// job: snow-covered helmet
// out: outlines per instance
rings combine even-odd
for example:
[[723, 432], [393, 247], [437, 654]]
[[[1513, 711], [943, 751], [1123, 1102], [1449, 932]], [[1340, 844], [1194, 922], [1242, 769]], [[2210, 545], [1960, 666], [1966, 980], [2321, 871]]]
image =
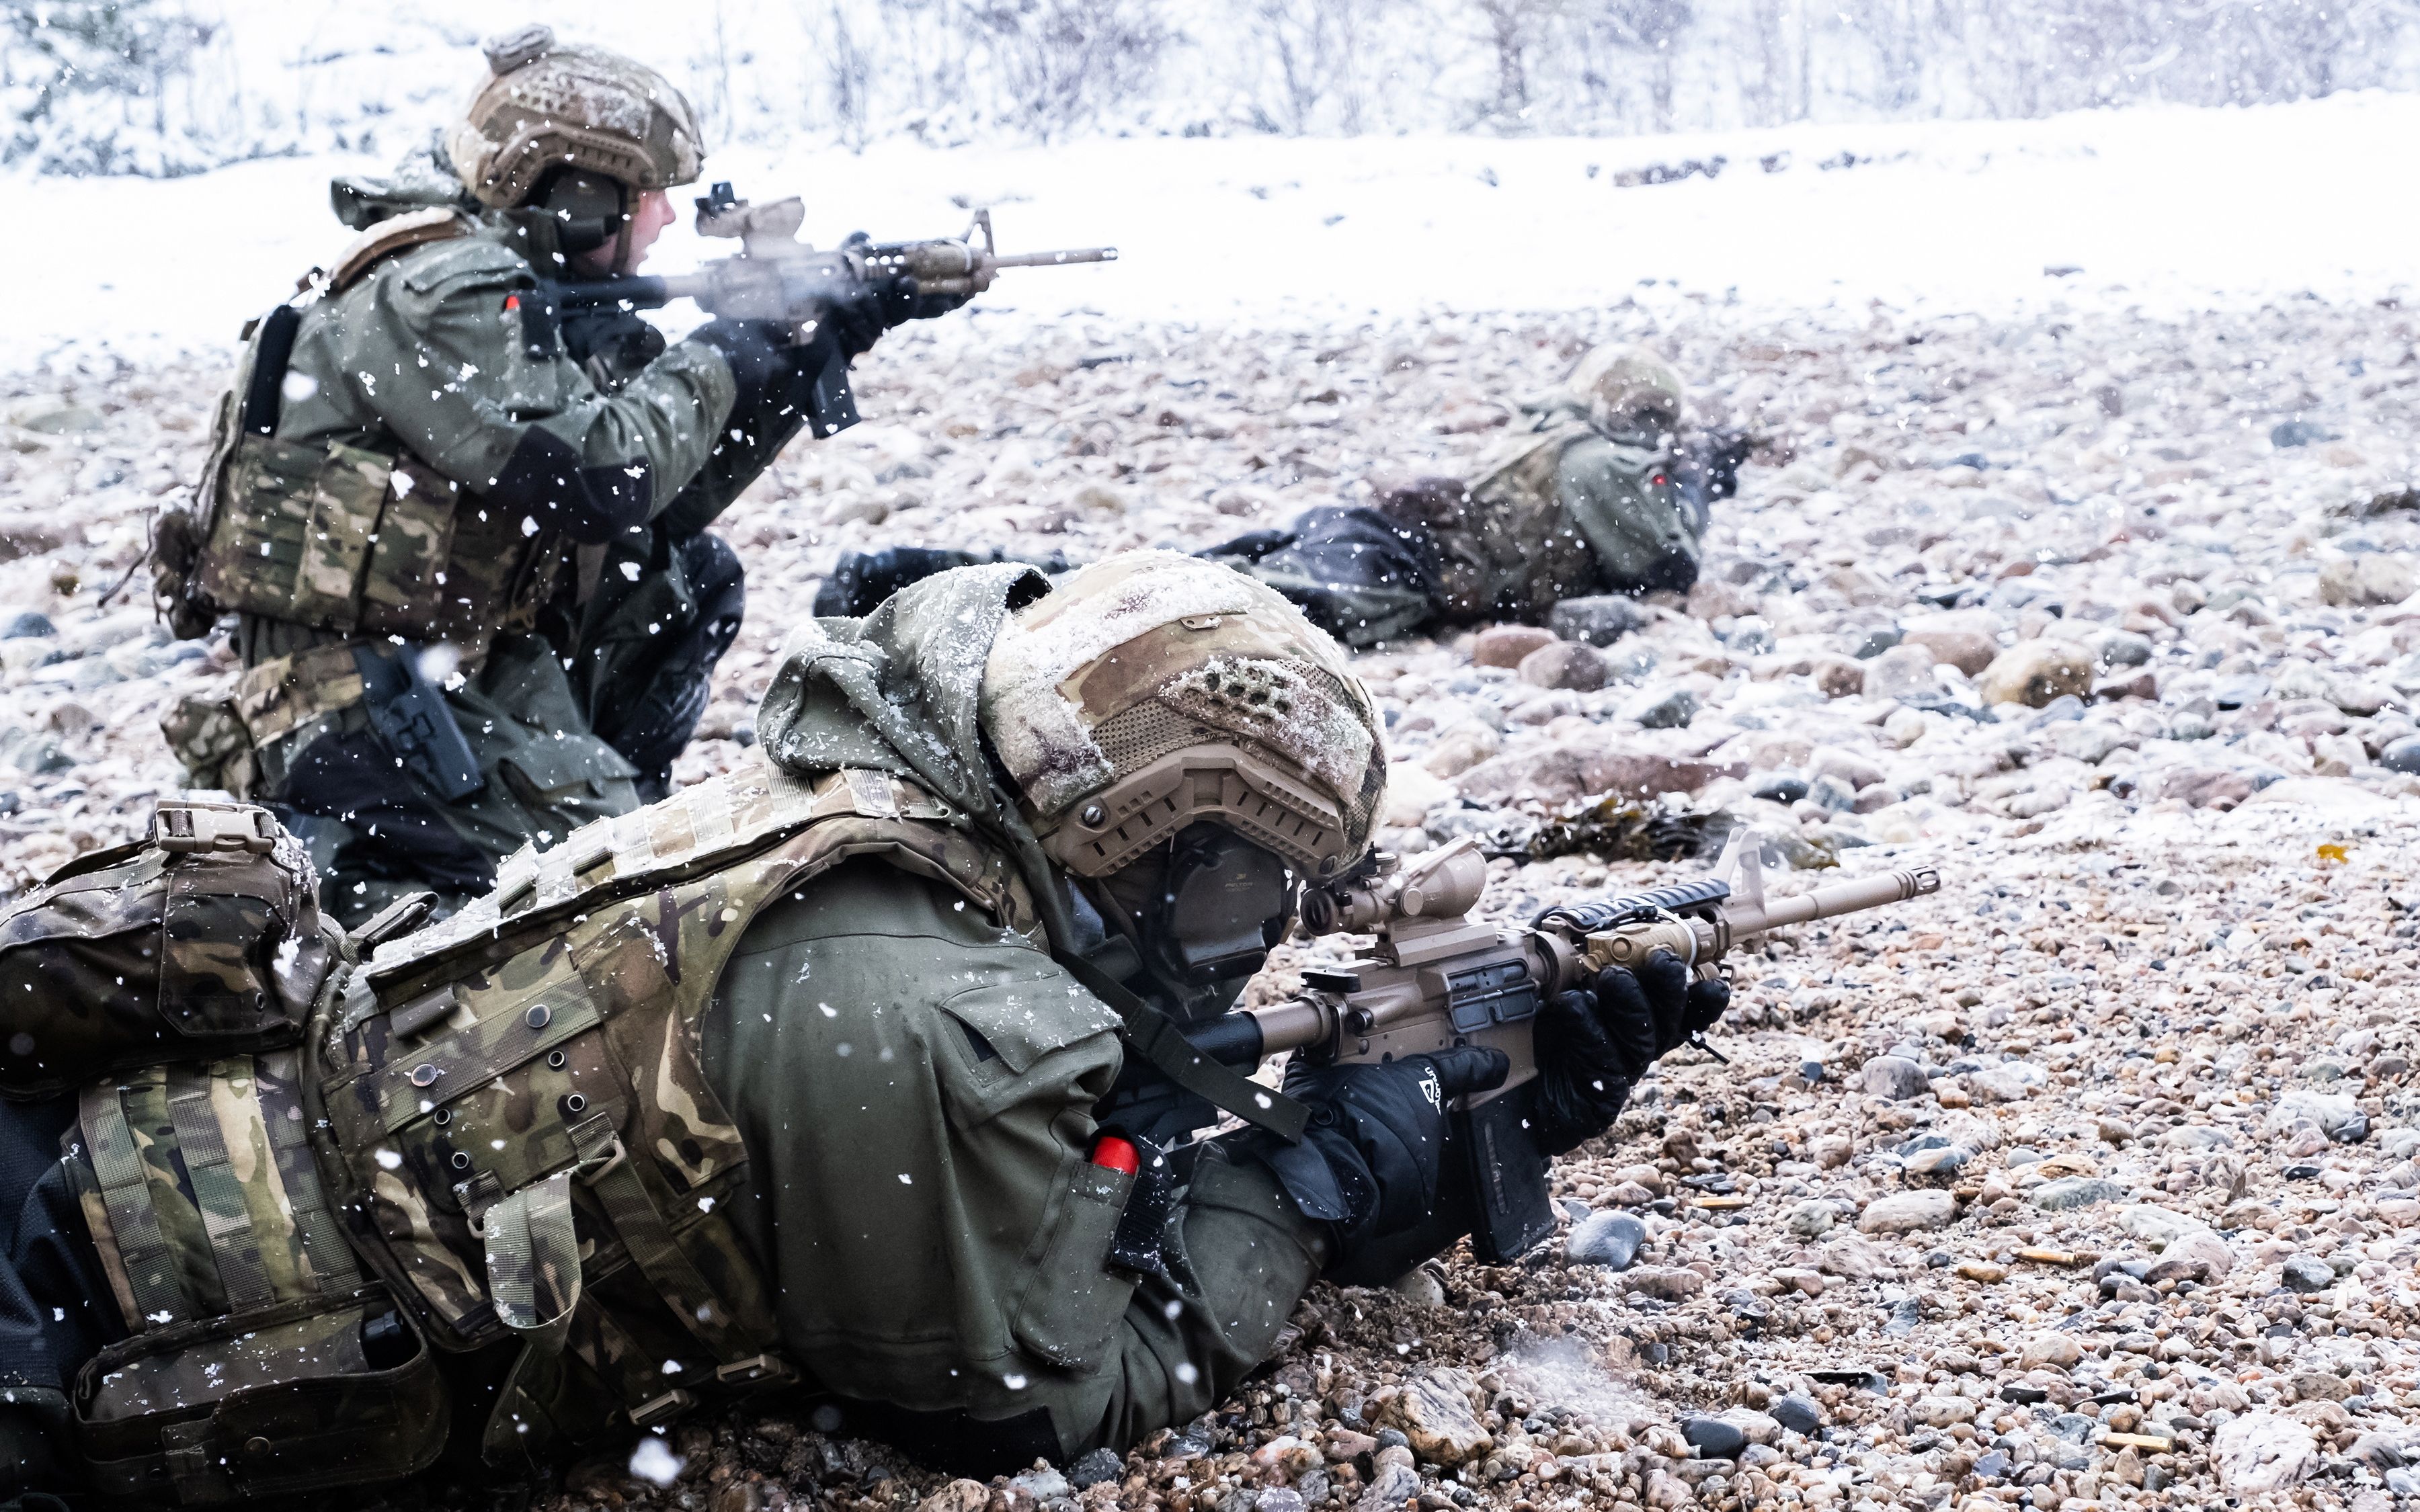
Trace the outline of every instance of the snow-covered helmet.
[[1627, 343], [1607, 343], [1587, 352], [1574, 371], [1567, 386], [1587, 401], [1590, 424], [1607, 434], [1678, 430], [1688, 413], [1685, 388], [1676, 371], [1663, 358], [1645, 347]]
[[493, 209], [526, 204], [551, 170], [566, 168], [597, 174], [641, 193], [695, 181], [703, 166], [696, 116], [688, 100], [659, 72], [636, 61], [600, 49], [558, 45], [551, 27], [535, 23], [482, 44], [492, 69], [446, 139], [447, 154], [471, 195]]
[[1171, 551], [1116, 555], [1083, 569], [1005, 622], [986, 662], [981, 697], [983, 726], [1023, 798], [1028, 817], [1052, 858], [1081, 877], [1108, 876], [1198, 820], [1212, 820], [1281, 858], [1301, 877], [1338, 875], [1365, 853], [1382, 805], [1387, 765], [1378, 713], [1337, 643], [1275, 591], [1226, 566]]

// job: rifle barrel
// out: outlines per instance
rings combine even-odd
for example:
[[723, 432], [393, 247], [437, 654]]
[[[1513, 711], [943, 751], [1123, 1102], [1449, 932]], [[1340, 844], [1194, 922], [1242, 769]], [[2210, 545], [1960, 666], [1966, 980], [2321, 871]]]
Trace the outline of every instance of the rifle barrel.
[[1120, 257], [1116, 247], [1094, 247], [1002, 255], [997, 255], [991, 260], [996, 268], [1041, 267], [1116, 261]]
[[1936, 869], [1926, 866], [1831, 885], [1800, 895], [1772, 900], [1760, 909], [1734, 904], [1725, 907], [1734, 935], [1744, 935], [1880, 906], [1939, 891], [1940, 879]]

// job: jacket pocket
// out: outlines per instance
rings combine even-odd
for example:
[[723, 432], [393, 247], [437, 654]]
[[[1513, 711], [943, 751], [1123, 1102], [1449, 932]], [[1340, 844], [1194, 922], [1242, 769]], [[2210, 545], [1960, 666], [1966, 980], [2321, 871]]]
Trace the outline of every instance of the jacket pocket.
[[[1094, 1068], [1046, 1063], [1053, 1055], [1080, 1048], [1111, 1031], [1116, 1021], [1089, 995], [1073, 992], [1071, 980], [1044, 968], [1030, 976], [1015, 975], [964, 992], [943, 1003], [937, 1056], [946, 1107], [954, 1127], [963, 1132], [976, 1128], [1058, 1081], [1078, 1081]], [[1105, 1092], [1117, 1059], [1105, 1052], [1099, 1057], [1101, 1084], [1090, 1095]]]
[[1033, 1260], [1027, 1267], [1028, 1281], [1010, 1311], [1010, 1327], [1018, 1343], [1038, 1358], [1068, 1369], [1086, 1372], [1100, 1367], [1135, 1288], [1133, 1277], [1110, 1273], [1106, 1265], [1111, 1242], [1133, 1186], [1134, 1177], [1070, 1154], [1073, 1175], [1063, 1184]]

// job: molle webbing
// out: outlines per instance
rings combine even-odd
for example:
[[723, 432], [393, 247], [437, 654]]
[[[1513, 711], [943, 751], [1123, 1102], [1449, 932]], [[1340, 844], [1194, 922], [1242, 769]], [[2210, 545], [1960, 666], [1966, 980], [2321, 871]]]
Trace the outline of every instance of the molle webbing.
[[70, 1134], [70, 1159], [80, 1140], [88, 1224], [130, 1330], [136, 1332], [356, 1290], [363, 1281], [349, 1247], [337, 1231], [306, 1142], [290, 1052], [224, 1059], [200, 1067], [152, 1068], [83, 1092], [77, 1132]]
[[491, 1455], [617, 1415], [644, 1425], [683, 1409], [705, 1388], [782, 1378], [772, 1302], [752, 1255], [729, 1221], [729, 1199], [746, 1180], [746, 1150], [697, 1061], [697, 1023], [750, 919], [766, 903], [852, 856], [870, 856], [950, 885], [1016, 930], [1038, 929], [1010, 862], [958, 825], [950, 807], [888, 774], [847, 770], [803, 781], [756, 763], [654, 807], [586, 826], [545, 853], [524, 851], [501, 866], [497, 888], [442, 923], [381, 948], [312, 1034], [323, 1058], [318, 1091], [355, 1196], [356, 1231], [373, 1263], [442, 1341], [471, 1349], [518, 1335], [525, 1346], [488, 1428]]

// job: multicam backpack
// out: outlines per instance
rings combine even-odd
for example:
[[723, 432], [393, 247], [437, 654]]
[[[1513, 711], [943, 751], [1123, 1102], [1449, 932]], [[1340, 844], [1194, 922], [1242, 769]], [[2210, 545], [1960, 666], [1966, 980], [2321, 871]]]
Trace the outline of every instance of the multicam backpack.
[[79, 1442], [96, 1489], [109, 1497], [161, 1506], [209, 1504], [246, 1496], [306, 1491], [407, 1473], [428, 1463], [442, 1443], [444, 1386], [415, 1326], [360, 1269], [328, 1203], [309, 1141], [293, 1050], [314, 1006], [340, 977], [348, 942], [318, 912], [318, 881], [302, 849], [262, 808], [175, 799], [160, 805], [145, 840], [77, 859], [0, 915], [0, 1095], [34, 1099], [83, 1088], [64, 1154], [97, 1256], [129, 1335], [81, 1370], [72, 1396]]
[[78, 1442], [93, 1488], [105, 1497], [163, 1507], [197, 1506], [387, 1480], [425, 1469], [444, 1446], [446, 1385], [416, 1324], [357, 1263], [332, 1211], [314, 1159], [292, 1050], [175, 1067], [152, 1067], [85, 1089], [64, 1151], [89, 1232], [130, 1337], [105, 1350], [80, 1372], [72, 1394]]
[[340, 934], [318, 912], [317, 878], [303, 850], [263, 808], [176, 799], [160, 805], [145, 840], [78, 858], [0, 913], [0, 1096], [22, 1099], [53, 1096], [108, 1073], [293, 1044], [336, 958]]

